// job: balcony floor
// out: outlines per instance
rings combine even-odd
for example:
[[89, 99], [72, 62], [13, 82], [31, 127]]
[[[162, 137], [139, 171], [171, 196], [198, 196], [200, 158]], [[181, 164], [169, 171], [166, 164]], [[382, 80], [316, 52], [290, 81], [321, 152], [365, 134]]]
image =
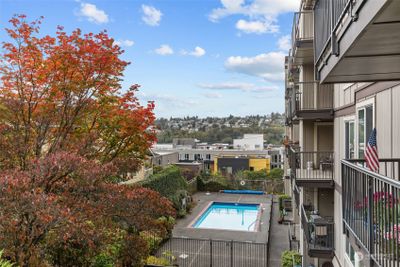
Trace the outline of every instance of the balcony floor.
[[333, 175], [331, 170], [325, 170], [315, 169], [311, 170], [303, 169], [296, 169], [296, 183], [298, 186], [307, 187], [331, 188], [334, 186]]

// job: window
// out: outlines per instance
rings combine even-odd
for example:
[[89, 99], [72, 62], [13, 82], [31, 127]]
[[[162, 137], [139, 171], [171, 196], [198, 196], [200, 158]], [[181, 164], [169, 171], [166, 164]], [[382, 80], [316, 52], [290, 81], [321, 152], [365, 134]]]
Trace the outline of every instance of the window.
[[210, 154], [206, 154], [206, 159], [209, 160], [211, 159], [211, 155]]
[[354, 137], [355, 139], [354, 132], [354, 121], [346, 121], [345, 124], [345, 158], [348, 159], [352, 159], [355, 157], [354, 152], [354, 142], [355, 144]]
[[373, 128], [373, 107], [374, 106], [371, 105], [358, 109], [358, 158], [363, 159], [366, 145], [367, 141], [368, 143], [369, 136]]
[[250, 171], [254, 171], [254, 167], [250, 167]]
[[185, 160], [189, 160], [189, 154], [185, 154]]

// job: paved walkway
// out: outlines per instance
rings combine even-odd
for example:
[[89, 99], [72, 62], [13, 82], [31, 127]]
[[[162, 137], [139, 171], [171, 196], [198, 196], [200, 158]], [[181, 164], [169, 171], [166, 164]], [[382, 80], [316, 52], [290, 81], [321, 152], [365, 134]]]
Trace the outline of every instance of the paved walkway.
[[280, 214], [279, 209], [278, 197], [274, 196], [273, 202], [272, 222], [271, 220], [269, 251], [269, 262], [268, 267], [281, 267], [281, 256], [282, 252], [289, 249], [288, 230], [288, 226], [285, 224], [279, 224], [278, 222]]

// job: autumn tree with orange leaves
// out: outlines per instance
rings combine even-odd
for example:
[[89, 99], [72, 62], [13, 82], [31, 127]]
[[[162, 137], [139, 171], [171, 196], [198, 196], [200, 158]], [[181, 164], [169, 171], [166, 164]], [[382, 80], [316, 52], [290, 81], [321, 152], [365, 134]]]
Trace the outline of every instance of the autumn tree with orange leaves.
[[123, 52], [105, 32], [84, 34], [78, 29], [68, 33], [58, 26], [55, 36], [40, 36], [40, 24], [44, 18], [28, 23], [25, 16], [19, 15], [10, 20], [11, 27], [6, 30], [11, 40], [2, 44], [3, 50], [0, 54], [0, 211], [0, 249], [5, 249], [5, 254], [20, 266], [91, 266], [96, 256], [107, 254], [111, 245], [119, 248], [112, 256], [115, 266], [141, 266], [148, 249], [144, 241], [140, 239], [140, 231], [153, 231], [163, 234], [170, 229], [159, 220], [163, 217], [176, 216], [171, 203], [154, 191], [138, 187], [128, 187], [110, 183], [108, 177], [115, 175], [122, 176], [137, 169], [155, 139], [153, 124], [155, 118], [153, 113], [154, 105], [151, 101], [145, 106], [141, 106], [135, 94], [140, 86], [134, 85], [124, 92], [121, 87], [123, 71], [129, 63], [120, 59]]

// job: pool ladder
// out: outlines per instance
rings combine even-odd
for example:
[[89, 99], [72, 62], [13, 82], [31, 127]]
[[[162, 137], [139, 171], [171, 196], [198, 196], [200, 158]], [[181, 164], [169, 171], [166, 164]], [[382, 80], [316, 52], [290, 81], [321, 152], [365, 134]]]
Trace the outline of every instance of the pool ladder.
[[249, 225], [247, 230], [249, 231], [251, 226], [255, 224], [257, 220], [257, 219], [254, 221]]

